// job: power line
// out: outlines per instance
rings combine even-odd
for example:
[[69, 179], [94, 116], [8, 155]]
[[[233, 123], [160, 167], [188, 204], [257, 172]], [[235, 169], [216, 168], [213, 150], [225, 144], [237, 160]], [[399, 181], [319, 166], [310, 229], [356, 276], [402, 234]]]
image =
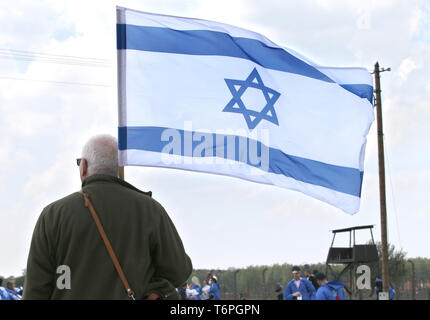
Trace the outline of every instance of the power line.
[[[39, 52], [9, 49], [0, 48], [0, 59], [7, 59], [47, 63], [60, 64], [75, 65], [80, 66], [103, 67], [103, 68], [112, 67], [111, 60], [105, 59], [67, 55], [63, 55]], [[1, 79], [24, 81], [29, 81], [47, 83], [84, 86], [107, 87], [111, 87], [113, 85], [76, 82], [49, 80], [34, 79], [4, 76], [0, 76]]]
[[21, 57], [7, 56], [0, 54], [0, 58], [3, 59], [19, 60], [26, 61], [34, 62], [49, 63], [59, 64], [74, 65], [82, 66], [101, 67], [110, 67], [109, 65], [105, 65], [92, 63], [82, 63], [62, 60], [38, 59], [27, 57]]
[[112, 67], [112, 64], [110, 60], [97, 58], [82, 57], [69, 55], [62, 55], [46, 53], [28, 51], [9, 49], [4, 49], [0, 48], [0, 59], [7, 59], [27, 61], [32, 61], [46, 63], [63, 64], [83, 66], [100, 67]]
[[[398, 219], [397, 208], [395, 199], [394, 192], [391, 175], [391, 170], [389, 161], [388, 156], [388, 152], [385, 153], [387, 154], [385, 154], [388, 171], [389, 179], [390, 183], [391, 193], [393, 201], [393, 207], [395, 215], [396, 221], [397, 232], [399, 244], [401, 249], [403, 249], [403, 248], [400, 235]], [[385, 148], [387, 150], [387, 144]], [[383, 138], [385, 141], [385, 136]]]
[[77, 65], [84, 66], [107, 67], [111, 67], [111, 64], [81, 60], [77, 59], [62, 59], [46, 57], [42, 57], [27, 55], [8, 54], [6, 53], [0, 52], [0, 58], [4, 59], [21, 60], [26, 61], [48, 63], [62, 64]]
[[37, 55], [42, 55], [56, 57], [60, 57], [73, 58], [89, 60], [93, 60], [101, 62], [111, 63], [111, 60], [107, 59], [96, 58], [86, 57], [77, 56], [71, 55], [61, 55], [57, 54], [45, 53], [30, 51], [19, 50], [11, 49], [6, 49], [0, 48], [0, 51], [4, 51], [17, 53], [21, 53]]
[[77, 82], [60, 81], [48, 80], [33, 79], [23, 78], [0, 76], [0, 79], [12, 80], [27, 81], [39, 82], [46, 83], [50, 83], [68, 85], [88, 86], [103, 87], [109, 87], [107, 88], [113, 87], [112, 85], [102, 84], [85, 83]]

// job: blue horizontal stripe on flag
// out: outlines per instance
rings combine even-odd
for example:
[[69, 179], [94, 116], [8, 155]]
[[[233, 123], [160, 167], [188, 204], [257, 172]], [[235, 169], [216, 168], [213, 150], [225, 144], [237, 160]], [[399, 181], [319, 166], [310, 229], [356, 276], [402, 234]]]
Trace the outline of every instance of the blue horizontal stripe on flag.
[[362, 98], [366, 98], [372, 105], [373, 103], [373, 87], [369, 85], [365, 84], [340, 84], [340, 86]]
[[[292, 73], [324, 81], [333, 83], [334, 81], [324, 74], [312, 66], [297, 58], [281, 48], [276, 48], [268, 46], [260, 41], [254, 39], [234, 37], [226, 33], [207, 30], [176, 30], [167, 28], [140, 26], [124, 24], [117, 24], [117, 50], [128, 49], [145, 51], [160, 52], [195, 55], [214, 55], [235, 57], [249, 60], [265, 68]], [[373, 90], [372, 86], [365, 84], [347, 84], [341, 86], [348, 91], [362, 98], [366, 98], [372, 103]]]
[[[267, 171], [275, 174], [279, 174], [307, 183], [320, 186], [354, 196], [360, 197], [363, 176], [363, 172], [358, 169], [334, 165], [295, 156], [289, 155], [276, 148], [269, 147], [269, 166]], [[150, 151], [155, 152], [164, 152], [163, 149], [170, 141], [162, 141], [162, 135], [164, 131], [170, 129], [163, 127], [151, 127], [118, 127], [118, 146], [119, 150], [125, 150], [129, 149]], [[261, 154], [262, 143], [258, 141], [245, 137], [227, 135], [223, 135], [212, 133], [202, 133], [186, 131], [178, 129], [172, 129], [178, 132], [181, 138], [181, 148], [180, 153], [174, 153], [181, 156], [194, 156], [186, 154], [184, 139], [185, 134], [191, 134], [191, 138], [194, 134], [211, 135], [213, 143], [209, 155], [241, 162], [259, 168], [261, 164], [253, 164], [248, 157], [243, 158], [243, 152], [236, 147], [234, 158], [230, 158], [226, 153], [227, 148], [226, 144], [229, 138], [234, 138], [238, 147], [240, 138], [246, 140], [244, 145], [249, 146], [251, 142], [257, 144], [257, 151]], [[192, 141], [192, 151], [203, 141]], [[204, 150], [198, 157], [204, 157], [207, 151]], [[224, 143], [219, 144], [220, 140]]]
[[128, 49], [146, 51], [196, 55], [209, 55], [226, 56], [247, 59], [265, 68], [292, 73], [324, 81], [333, 83], [334, 81], [324, 74], [312, 66], [297, 58], [281, 48], [270, 47], [258, 40], [240, 37], [233, 37], [226, 33], [216, 31], [204, 30], [179, 30], [157, 27], [140, 26], [125, 24], [117, 24], [117, 50]]

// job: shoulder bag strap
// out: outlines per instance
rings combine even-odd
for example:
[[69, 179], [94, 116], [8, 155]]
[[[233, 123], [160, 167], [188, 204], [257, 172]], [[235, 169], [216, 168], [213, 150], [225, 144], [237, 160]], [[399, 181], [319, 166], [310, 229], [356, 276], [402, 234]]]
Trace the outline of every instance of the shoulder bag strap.
[[100, 234], [103, 240], [107, 250], [115, 267], [118, 274], [130, 299], [135, 300], [134, 293], [128, 283], [120, 264], [119, 263], [111, 245], [104, 230], [98, 217], [91, 202], [90, 202], [88, 194], [84, 193], [81, 189], [80, 193], [83, 194], [85, 201], [85, 205], [89, 210], [94, 220]]

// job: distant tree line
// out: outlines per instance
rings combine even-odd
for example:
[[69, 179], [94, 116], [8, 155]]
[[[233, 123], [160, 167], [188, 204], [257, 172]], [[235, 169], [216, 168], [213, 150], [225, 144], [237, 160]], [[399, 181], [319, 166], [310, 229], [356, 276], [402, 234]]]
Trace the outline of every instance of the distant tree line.
[[[240, 293], [245, 297], [260, 297], [274, 298], [275, 294], [275, 288], [278, 282], [285, 288], [286, 283], [291, 280], [292, 264], [285, 263], [266, 266], [250, 266], [238, 269], [234, 268], [230, 268], [222, 270], [210, 269], [201, 269], [193, 270], [192, 276], [197, 276], [201, 283], [206, 279], [208, 271], [214, 274], [218, 277], [221, 293], [226, 298], [233, 298], [235, 285], [234, 276], [236, 272], [236, 292], [239, 298]], [[413, 261], [415, 268], [415, 277], [416, 281], [430, 281], [430, 259], [421, 257], [406, 259], [406, 253], [402, 250], [397, 250], [393, 245], [389, 245], [389, 273], [391, 285], [397, 290], [406, 280], [411, 279], [412, 269], [412, 264], [408, 262]], [[16, 287], [23, 286], [25, 278], [25, 270], [23, 270], [22, 276], [16, 276], [2, 277], [5, 285], [8, 280], [14, 280]], [[372, 282], [377, 278], [381, 278], [381, 263], [368, 264], [371, 268], [372, 278]], [[317, 270], [326, 273], [326, 263], [308, 264], [309, 270]], [[345, 273], [339, 280], [346, 282], [348, 281], [349, 273]], [[335, 272], [339, 272], [344, 266], [336, 264], [333, 268]], [[380, 243], [376, 243], [377, 248], [380, 256], [381, 248]], [[333, 274], [327, 273], [329, 280], [333, 280]], [[305, 265], [300, 265], [303, 271]]]
[[[293, 265], [287, 263], [267, 266], [251, 266], [239, 269], [231, 268], [225, 270], [205, 269], [200, 269], [194, 270], [192, 276], [197, 276], [201, 281], [205, 279], [208, 271], [218, 276], [222, 294], [226, 297], [232, 298], [235, 290], [234, 275], [236, 272], [236, 290], [237, 296], [242, 295], [245, 297], [260, 297], [274, 298], [276, 285], [279, 283], [284, 287], [292, 278], [291, 272]], [[393, 245], [389, 245], [389, 277], [391, 286], [398, 291], [400, 287], [404, 282], [412, 277], [412, 266], [409, 261], [413, 262], [415, 266], [415, 281], [430, 281], [430, 259], [421, 257], [409, 259], [406, 258], [406, 253], [402, 250], [397, 250]], [[382, 278], [382, 267], [381, 262], [368, 264], [371, 269], [371, 279], [373, 285], [375, 278]], [[307, 264], [310, 270], [316, 270], [326, 273], [329, 280], [334, 280], [333, 274], [327, 271], [325, 263]], [[350, 273], [346, 272], [339, 279], [346, 283], [349, 281]], [[335, 265], [331, 267], [336, 273], [340, 273], [344, 266], [340, 265]], [[381, 255], [381, 247], [380, 243], [375, 243], [380, 257]], [[302, 276], [305, 265], [299, 265], [302, 270]]]

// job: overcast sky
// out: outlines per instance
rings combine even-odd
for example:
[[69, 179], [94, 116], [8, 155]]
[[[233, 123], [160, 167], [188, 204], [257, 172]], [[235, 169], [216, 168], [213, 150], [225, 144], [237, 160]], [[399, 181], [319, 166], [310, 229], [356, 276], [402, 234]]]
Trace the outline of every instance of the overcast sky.
[[[401, 0], [355, 1], [318, 0], [312, 1], [232, 1], [152, 1], [0, 0], [0, 197], [1, 209], [0, 276], [19, 275], [25, 267], [34, 225], [44, 206], [81, 188], [75, 159], [80, 156], [82, 146], [90, 136], [103, 132], [117, 136], [117, 117], [115, 5], [151, 12], [207, 19], [239, 26], [261, 33], [276, 43], [293, 49], [321, 65], [341, 67], [364, 67], [371, 70], [376, 61], [393, 71], [382, 74], [382, 90], [386, 155], [389, 241], [412, 257], [420, 256], [429, 257], [430, 203], [427, 198], [430, 181], [429, 122], [430, 116], [430, 6], [428, 1], [405, 1]], [[329, 230], [358, 225], [375, 224], [374, 237], [380, 239], [376, 128], [375, 121], [368, 136], [361, 206], [361, 210], [353, 217], [336, 208], [297, 192], [229, 177], [159, 168], [125, 167], [126, 180], [143, 190], [152, 190], [154, 198], [164, 206], [177, 227], [195, 268], [221, 268], [280, 263], [311, 263], [325, 261], [332, 235]], [[26, 61], [12, 58], [11, 50], [104, 59], [99, 66], [59, 64], [58, 57], [50, 56], [53, 63], [44, 63], [32, 56]], [[359, 240], [367, 241], [371, 235], [357, 233]]]

